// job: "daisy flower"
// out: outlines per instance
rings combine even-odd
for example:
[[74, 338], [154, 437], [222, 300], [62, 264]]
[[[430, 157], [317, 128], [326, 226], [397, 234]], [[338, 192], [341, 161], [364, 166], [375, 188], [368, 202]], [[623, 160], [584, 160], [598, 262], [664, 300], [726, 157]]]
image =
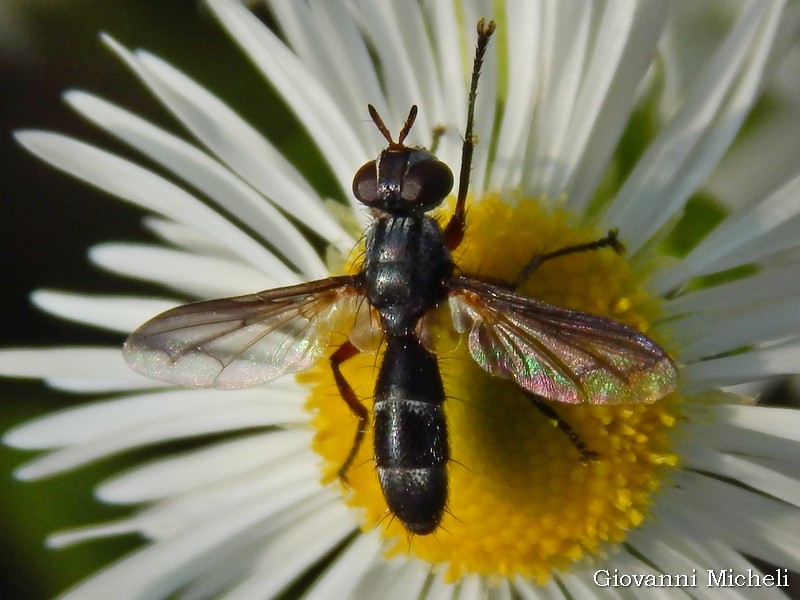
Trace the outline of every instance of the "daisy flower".
[[[60, 317], [126, 334], [161, 311], [190, 300], [245, 294], [357, 269], [359, 236], [370, 219], [351, 194], [353, 174], [386, 143], [366, 117], [366, 104], [373, 103], [392, 132], [400, 128], [412, 103], [420, 108], [408, 142], [430, 147], [456, 172], [460, 159], [476, 23], [481, 15], [496, 19], [498, 29], [486, 55], [477, 103], [466, 237], [453, 256], [461, 272], [511, 282], [531, 257], [618, 231], [626, 253], [602, 249], [548, 260], [518, 290], [553, 304], [613, 318], [645, 333], [667, 350], [679, 367], [678, 389], [655, 403], [551, 406], [598, 458], [587, 462], [553, 421], [535, 409], [515, 384], [486, 374], [445, 326], [439, 344], [451, 458], [447, 512], [434, 535], [410, 536], [386, 511], [367, 443], [362, 445], [343, 485], [336, 475], [351, 447], [357, 421], [340, 396], [327, 360], [299, 374], [241, 390], [185, 389], [155, 382], [128, 370], [119, 347], [11, 349], [0, 354], [0, 374], [44, 379], [53, 388], [108, 397], [27, 423], [5, 434], [6, 445], [48, 452], [16, 471], [25, 481], [51, 476], [130, 450], [182, 440], [198, 442], [102, 482], [95, 491], [102, 502], [131, 506], [129, 517], [54, 534], [48, 541], [55, 548], [108, 536], [140, 535], [142, 547], [67, 591], [64, 598], [270, 598], [285, 594], [307, 598], [507, 598], [634, 597], [647, 581], [674, 594], [707, 597], [742, 586], [740, 575], [757, 578], [763, 597], [784, 597], [787, 569], [800, 569], [800, 412], [757, 405], [742, 393], [773, 377], [797, 374], [799, 350], [800, 165], [781, 156], [777, 168], [761, 154], [792, 145], [796, 133], [758, 115], [796, 60], [799, 6], [759, 1], [731, 3], [700, 11], [694, 3], [608, 1], [604, 2], [269, 2], [278, 32], [268, 29], [238, 2], [209, 0], [211, 12], [296, 114], [330, 167], [335, 187], [322, 199], [292, 164], [220, 99], [163, 59], [104, 37], [105, 43], [195, 139], [190, 143], [89, 92], [71, 91], [64, 97], [77, 112], [160, 170], [49, 130], [17, 132], [19, 143], [48, 163], [148, 212], [144, 225], [163, 241], [159, 244], [108, 243], [90, 249], [90, 260], [115, 274], [165, 286], [166, 297], [110, 297], [44, 289], [33, 295], [37, 306]], [[378, 357], [364, 352], [342, 366], [344, 375], [360, 399], [372, 397]], [[696, 18], [716, 26], [695, 45], [688, 44], [685, 26]], [[763, 573], [752, 559], [781, 568]], [[452, 202], [435, 214], [444, 223]]]

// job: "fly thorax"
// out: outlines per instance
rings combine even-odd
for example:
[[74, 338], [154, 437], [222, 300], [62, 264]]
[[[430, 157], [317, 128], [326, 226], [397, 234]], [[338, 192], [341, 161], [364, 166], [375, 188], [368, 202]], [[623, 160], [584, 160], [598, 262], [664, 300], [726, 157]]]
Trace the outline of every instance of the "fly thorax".
[[387, 335], [403, 335], [412, 331], [422, 314], [440, 302], [445, 296], [444, 282], [453, 274], [453, 264], [438, 224], [432, 218], [421, 216], [386, 216], [375, 221], [368, 231], [363, 272], [365, 277], [369, 301], [380, 313]]

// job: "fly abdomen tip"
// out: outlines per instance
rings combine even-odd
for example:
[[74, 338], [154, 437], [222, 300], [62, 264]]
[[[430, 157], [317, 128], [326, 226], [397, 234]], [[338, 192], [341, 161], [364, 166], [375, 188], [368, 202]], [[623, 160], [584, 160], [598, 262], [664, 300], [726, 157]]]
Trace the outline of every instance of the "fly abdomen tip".
[[444, 512], [447, 499], [447, 483], [446, 468], [442, 466], [424, 468], [378, 467], [379, 480], [389, 509], [403, 524], [410, 533], [421, 535], [429, 534], [436, 530]]

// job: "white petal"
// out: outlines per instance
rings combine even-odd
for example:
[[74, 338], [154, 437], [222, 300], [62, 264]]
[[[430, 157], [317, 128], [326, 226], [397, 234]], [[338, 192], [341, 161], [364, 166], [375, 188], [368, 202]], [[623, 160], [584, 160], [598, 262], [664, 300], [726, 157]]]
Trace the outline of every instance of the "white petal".
[[[165, 441], [250, 428], [306, 422], [301, 403], [290, 399], [284, 393], [268, 402], [263, 401], [271, 394], [264, 388], [220, 393], [214, 390], [178, 390], [97, 403], [61, 412], [23, 425], [6, 434], [4, 441], [10, 445], [25, 448], [50, 448], [64, 446], [62, 450], [51, 453], [20, 467], [16, 474], [23, 479], [40, 478], [134, 448]], [[67, 425], [73, 425], [69, 431], [62, 428]]]
[[30, 151], [55, 167], [122, 199], [196, 228], [226, 244], [234, 252], [248, 263], [265, 272], [273, 273], [288, 284], [299, 281], [298, 277], [270, 252], [232, 223], [191, 195], [160, 176], [125, 159], [78, 140], [54, 133], [38, 131], [23, 131], [15, 134], [18, 141]]
[[284, 157], [262, 136], [217, 97], [175, 68], [153, 55], [143, 51], [133, 54], [107, 35], [103, 40], [153, 91], [158, 97], [184, 124], [189, 130], [247, 182], [277, 205], [306, 224], [342, 251], [346, 251], [352, 244], [352, 240], [323, 207], [320, 200], [308, 183]]
[[[603, 561], [602, 570], [608, 570], [612, 574], [634, 574], [642, 576], [652, 575], [657, 577], [659, 573], [653, 565], [647, 562], [641, 557], [632, 555], [631, 551], [623, 546]], [[563, 578], [566, 588], [572, 595], [568, 597], [585, 598], [595, 597], [598, 587], [594, 583], [594, 577], [582, 577], [570, 574]], [[620, 598], [619, 589], [627, 590], [617, 585], [601, 588], [605, 598], [614, 599]], [[656, 589], [648, 589], [649, 596], [665, 600], [670, 600], [671, 595], [667, 591]], [[635, 589], [632, 584], [630, 588]]]
[[[691, 575], [696, 568], [697, 587], [692, 588], [693, 596], [715, 600], [719, 598], [719, 589], [706, 585], [708, 578], [707, 570], [713, 570], [716, 574], [723, 569], [732, 569], [737, 573], [745, 572], [749, 568], [757, 569], [749, 561], [726, 545], [715, 539], [710, 539], [699, 535], [697, 530], [681, 527], [682, 525], [659, 514], [642, 528], [632, 532], [629, 541], [630, 545], [659, 567], [660, 572], [670, 575], [682, 574]], [[728, 588], [725, 593], [731, 597], [744, 599], [752, 597], [747, 588], [740, 589]], [[777, 588], [771, 590], [772, 596], [768, 594], [764, 597], [785, 598]]]
[[[439, 86], [440, 94], [444, 95], [445, 113], [432, 115], [435, 123], [445, 125], [447, 129], [436, 155], [452, 168], [460, 167], [460, 154], [467, 110], [466, 100], [468, 79], [463, 67], [470, 58], [471, 48], [467, 50], [463, 46], [456, 13], [456, 6], [451, 2], [429, 2], [427, 8], [431, 11], [425, 27], [433, 32], [433, 41], [440, 82]], [[472, 31], [477, 21], [471, 20], [470, 12], [476, 7], [469, 5], [457, 7], [464, 10], [463, 18], [468, 25], [465, 31]], [[448, 131], [457, 135], [447, 135]]]
[[54, 533], [48, 536], [46, 543], [48, 548], [58, 549], [98, 539], [116, 537], [138, 533], [142, 530], [138, 521], [134, 519], [126, 519], [124, 520], [98, 524]]
[[[246, 294], [279, 286], [279, 282], [268, 274], [238, 261], [200, 255], [157, 246], [150, 246], [141, 244], [107, 243], [90, 248], [89, 257], [94, 263], [106, 269], [134, 278], [159, 284], [183, 292], [200, 299]], [[150, 313], [150, 318], [158, 313]]]
[[[518, 576], [514, 580], [514, 588], [519, 596], [523, 600], [565, 600], [565, 596], [560, 587], [559, 583], [555, 577], [542, 586]], [[602, 598], [602, 592], [596, 596]]]
[[243, 437], [211, 445], [175, 456], [159, 460], [130, 470], [105, 481], [96, 488], [96, 496], [107, 503], [137, 503], [150, 501], [189, 491], [239, 476], [285, 459], [289, 455], [309, 448], [311, 432], [304, 430], [287, 430]]
[[[559, 575], [559, 579], [565, 591], [565, 598], [595, 598], [614, 597], [609, 594], [608, 589], [598, 589], [588, 578], [579, 576], [576, 574], [566, 573], [562, 575]], [[617, 558], [614, 554], [606, 560], [604, 566], [612, 567], [613, 561]]]
[[[353, 124], [364, 118], [364, 112], [368, 103], [383, 105], [384, 92], [381, 88], [370, 52], [351, 12], [334, 2], [321, 2], [310, 4], [290, 1], [271, 2], [269, 6], [289, 45], [318, 82], [330, 93], [332, 100]], [[366, 129], [355, 127], [354, 132], [358, 135], [366, 134]], [[370, 138], [365, 137], [361, 140], [367, 148], [370, 144]]]
[[689, 448], [684, 445], [682, 449], [682, 456], [687, 467], [710, 473], [740, 482], [747, 486], [796, 506], [800, 506], [800, 469], [795, 468], [796, 472], [790, 475], [784, 475], [777, 470], [754, 459], [745, 458], [714, 451], [705, 446]]
[[795, 298], [784, 298], [764, 302], [759, 305], [725, 310], [707, 311], [692, 314], [671, 323], [680, 334], [675, 337], [681, 348], [681, 358], [689, 363], [708, 356], [715, 356], [739, 348], [781, 338], [799, 333], [800, 313], [800, 305]]
[[184, 250], [204, 256], [212, 256], [234, 261], [241, 262], [233, 253], [218, 240], [181, 223], [153, 216], [147, 216], [142, 219], [143, 225], [155, 235], [168, 243]]
[[507, 26], [507, 37], [508, 47], [503, 55], [508, 61], [508, 72], [515, 75], [508, 80], [508, 88], [506, 92], [506, 104], [496, 136], [495, 158], [491, 167], [491, 177], [490, 186], [495, 189], [514, 188], [522, 178], [526, 163], [524, 159], [526, 146], [534, 115], [535, 95], [541, 78], [538, 70], [539, 60], [541, 28], [537, 25], [542, 22], [541, 4], [533, 2], [508, 3], [514, 13], [509, 15]]
[[[302, 405], [306, 392], [290, 378], [283, 378], [273, 382], [267, 387], [226, 392], [206, 390], [171, 388], [165, 391], [144, 393], [112, 400], [102, 400], [54, 413], [17, 427], [7, 434], [3, 441], [15, 447], [27, 449], [43, 449], [79, 444], [106, 437], [113, 437], [117, 432], [141, 428], [148, 422], [174, 418], [200, 410], [224, 409], [231, 405], [256, 403], [261, 399], [279, 406]], [[113, 354], [104, 348], [93, 352], [82, 348], [79, 352], [88, 357], [89, 362], [103, 364], [104, 358]], [[121, 353], [114, 351], [113, 356], [122, 362]], [[3, 358], [14, 351], [4, 351]], [[129, 371], [123, 362], [124, 371]]]
[[129, 333], [147, 319], [175, 305], [175, 301], [149, 298], [136, 298], [128, 296], [94, 296], [69, 292], [62, 292], [51, 290], [38, 290], [31, 295], [32, 302], [40, 309], [62, 318], [122, 333]]
[[[308, 277], [322, 277], [327, 272], [318, 255], [293, 224], [261, 196], [216, 161], [193, 146], [140, 118], [104, 100], [80, 91], [72, 91], [64, 95], [70, 105], [95, 124], [105, 129], [182, 178], [188, 184], [214, 200], [217, 204], [258, 233], [261, 239], [273, 246], [295, 264]], [[285, 179], [277, 164], [269, 163], [269, 182], [275, 184], [275, 190], [270, 190], [273, 196], [284, 196], [296, 204], [299, 193], [296, 188], [279, 186]]]
[[628, 178], [604, 217], [605, 226], [618, 227], [623, 232], [627, 248], [634, 253], [680, 209], [686, 199], [708, 175], [732, 140], [759, 90], [762, 72], [780, 17], [781, 3], [753, 3], [745, 12], [706, 68], [679, 111], [652, 143]]
[[[798, 435], [796, 431], [800, 424], [800, 417], [796, 411], [759, 406], [745, 407], [724, 405], [711, 407], [704, 404], [688, 404], [687, 411], [686, 435], [680, 451], [691, 455], [703, 452], [702, 448], [711, 453], [719, 452], [734, 457], [741, 457], [762, 468], [777, 473], [777, 481], [787, 477], [796, 482], [800, 477], [800, 464], [797, 459], [797, 449]], [[778, 411], [774, 419], [772, 411]], [[788, 430], [789, 436], [781, 435]], [[779, 496], [780, 487], [774, 495]], [[790, 502], [797, 502], [797, 496]]]
[[[260, 503], [253, 503], [210, 523], [204, 523], [186, 531], [181, 535], [150, 545], [109, 567], [68, 591], [62, 598], [66, 600], [84, 600], [88, 598], [158, 598], [165, 597], [206, 570], [219, 564], [220, 559], [235, 552], [237, 548], [248, 545], [251, 540], [264, 538], [274, 525], [274, 521]], [[330, 515], [313, 504], [309, 507], [298, 506], [288, 524], [295, 525], [300, 515], [310, 510], [312, 514]]]
[[[360, 535], [340, 553], [326, 570], [303, 595], [304, 600], [328, 600], [332, 598], [364, 598], [368, 597], [386, 599], [374, 586], [367, 584], [370, 580], [368, 575], [369, 570], [385, 563], [394, 565], [394, 570], [398, 570], [398, 564], [405, 561], [387, 561], [382, 555], [382, 549], [376, 534], [371, 535]], [[402, 587], [412, 596], [405, 580]]]
[[[751, 128], [746, 128], [726, 153], [715, 169], [710, 180], [704, 187], [713, 197], [732, 207], [732, 211], [736, 212], [763, 201], [766, 192], [771, 192], [780, 184], [794, 178], [800, 169], [797, 162], [800, 155], [800, 136], [794, 135], [800, 128], [800, 102], [794, 101], [790, 106], [773, 109], [771, 104], [777, 101], [767, 92], [771, 109], [759, 112], [758, 120]], [[794, 65], [794, 77], [800, 70], [800, 65]]]
[[412, 591], [425, 589], [428, 580], [430, 576], [429, 568], [423, 563], [410, 561], [405, 559], [404, 564], [398, 579], [404, 581], [404, 586], [390, 585], [387, 582], [383, 585], [386, 590], [385, 600], [407, 600], [406, 589]]
[[580, 92], [577, 98], [569, 128], [566, 134], [566, 144], [560, 155], [564, 165], [564, 181], [558, 183], [560, 189], [568, 190], [567, 205], [575, 211], [584, 211], [600, 183], [612, 154], [632, 112], [637, 90], [652, 60], [669, 6], [662, 2], [619, 2], [610, 2], [597, 25], [597, 36], [590, 51], [586, 72], [582, 78]]
[[682, 370], [682, 375], [685, 379], [687, 392], [691, 393], [779, 376], [796, 374], [800, 349], [800, 343], [796, 342], [782, 346], [756, 349], [739, 354], [686, 364]]
[[715, 421], [723, 423], [750, 431], [756, 431], [780, 438], [800, 442], [800, 411], [773, 407], [768, 408], [760, 406], [732, 405], [722, 405], [713, 408]]
[[293, 510], [298, 503], [309, 502], [320, 504], [341, 500], [341, 496], [329, 488], [323, 488], [319, 482], [319, 470], [316, 464], [316, 458], [307, 447], [301, 452], [290, 454], [281, 461], [267, 468], [239, 475], [222, 482], [164, 499], [141, 511], [137, 517], [141, 532], [151, 539], [165, 539], [181, 533], [200, 524], [224, 519], [225, 515], [249, 504], [259, 504], [266, 513], [272, 513], [277, 521], [273, 528], [281, 528], [282, 513]]
[[663, 305], [666, 314], [675, 317], [703, 312], [712, 315], [717, 310], [746, 310], [751, 307], [755, 307], [764, 302], [788, 298], [795, 298], [800, 295], [800, 261], [791, 264], [768, 266], [753, 275], [733, 281], [693, 291], [667, 300]]
[[800, 194], [800, 177], [799, 175], [765, 199], [744, 210], [734, 213], [719, 225], [683, 259], [681, 271], [675, 270], [660, 275], [655, 283], [659, 291], [667, 291], [687, 280], [689, 276], [706, 274], [745, 264], [752, 263], [777, 252], [797, 247], [800, 234], [800, 203], [796, 202]]
[[[526, 157], [526, 161], [530, 166], [523, 179], [524, 188], [534, 194], [543, 193], [555, 198], [563, 188], [557, 182], [562, 165], [559, 159], [562, 146], [570, 142], [565, 138], [571, 114], [575, 104], [586, 57], [586, 46], [589, 42], [589, 33], [595, 6], [589, 3], [558, 3], [552, 2], [545, 5], [541, 21], [542, 41], [540, 80], [531, 144], [535, 150]], [[573, 32], [569, 35], [559, 35], [569, 30]]]
[[333, 102], [328, 93], [293, 53], [252, 14], [238, 3], [209, 0], [208, 5], [233, 38], [243, 49], [285, 100], [287, 105], [294, 111], [330, 165], [339, 184], [341, 196], [352, 200], [351, 188], [352, 176], [361, 165], [372, 157], [352, 132], [353, 124]]
[[680, 103], [685, 97], [692, 84], [701, 77], [705, 65], [702, 59], [711, 55], [722, 44], [736, 20], [747, 7], [747, 3], [719, 3], [677, 2], [670, 6], [666, 31], [659, 45], [660, 58], [664, 63], [663, 73], [664, 89], [659, 98], [659, 113], [665, 121], [678, 110]]
[[437, 599], [446, 599], [457, 600], [459, 596], [457, 587], [450, 583], [445, 582], [445, 581], [441, 571], [440, 572], [432, 574], [427, 592], [428, 597]]
[[354, 524], [346, 506], [340, 501], [335, 501], [324, 511], [309, 514], [306, 518], [284, 525], [270, 537], [270, 544], [258, 558], [251, 574], [224, 596], [229, 600], [249, 600], [256, 597], [271, 597], [276, 595], [311, 567], [318, 563], [354, 529]]
[[775, 189], [778, 183], [791, 179], [800, 169], [800, 138], [794, 133], [800, 129], [800, 89], [798, 85], [800, 69], [800, 54], [797, 50], [797, 34], [800, 21], [800, 7], [795, 3], [786, 3], [784, 9], [775, 44], [765, 71], [768, 84], [762, 95], [766, 102], [766, 110], [758, 110], [756, 119], [751, 119], [742, 133], [736, 139], [724, 156], [704, 188], [734, 211], [759, 201], [764, 197], [764, 192]]
[[[64, 348], [0, 350], [0, 375], [12, 377], [43, 379], [52, 387], [60, 387], [60, 382], [72, 382], [76, 389], [84, 389], [88, 391], [136, 389], [142, 387], [152, 387], [153, 382], [142, 376], [132, 372], [125, 363], [120, 348], [92, 347], [79, 347], [75, 348]], [[80, 388], [82, 381], [87, 388]]]
[[[323, 512], [327, 519], [336, 518], [336, 511], [330, 514], [336, 503], [341, 505], [340, 497], [336, 498], [329, 490], [322, 490], [317, 483], [312, 481], [317, 492], [311, 495], [305, 492], [307, 500], [297, 494], [298, 487], [308, 487], [306, 483], [288, 482], [283, 487], [268, 491], [266, 497], [272, 511], [270, 528], [263, 530], [262, 537], [248, 536], [231, 551], [224, 549], [224, 557], [219, 557], [215, 564], [201, 573], [183, 590], [179, 597], [183, 600], [197, 599], [202, 600], [213, 597], [221, 597], [222, 592], [231, 588], [247, 577], [256, 568], [255, 562], [266, 546], [274, 544], [274, 530], [281, 530], [308, 515], [313, 518], [315, 512]], [[298, 503], [303, 503], [302, 512], [298, 512], [294, 507]], [[220, 512], [216, 511], [209, 516], [216, 519]], [[255, 503], [259, 502], [259, 498], [251, 498]], [[306, 568], [314, 568], [310, 563]], [[223, 510], [232, 510], [229, 506]], [[274, 500], [280, 498], [279, 504]]]
[[419, 104], [420, 110], [414, 130], [425, 139], [437, 123], [434, 119], [445, 112], [441, 96], [431, 46], [426, 35], [426, 22], [418, 4], [365, 1], [357, 2], [357, 13], [364, 22], [370, 24], [363, 33], [374, 47], [381, 71], [386, 74], [382, 80], [386, 88], [385, 102], [380, 102], [384, 96], [370, 99], [388, 123], [401, 123], [412, 104]]
[[[800, 525], [795, 508], [733, 485], [700, 474], [682, 471], [676, 479], [677, 487], [670, 489], [660, 508], [666, 514], [680, 514], [687, 524], [697, 528], [698, 535], [706, 535], [724, 542], [739, 551], [766, 561], [796, 569], [800, 566], [800, 555], [797, 550], [796, 541], [800, 535]], [[737, 523], [733, 529], [730, 523]]]
[[[384, 600], [406, 600], [409, 596], [420, 595], [425, 587], [430, 573], [430, 566], [422, 561], [405, 556], [401, 556], [390, 558], [386, 556], [379, 537], [376, 532], [360, 536], [344, 554], [338, 557], [335, 564], [312, 586], [304, 600], [325, 600], [331, 597], [331, 592], [335, 592], [338, 581], [350, 571], [365, 569], [355, 583], [357, 587], [347, 596], [354, 599], [370, 597], [380, 598]], [[402, 581], [404, 585], [397, 585], [397, 581]]]

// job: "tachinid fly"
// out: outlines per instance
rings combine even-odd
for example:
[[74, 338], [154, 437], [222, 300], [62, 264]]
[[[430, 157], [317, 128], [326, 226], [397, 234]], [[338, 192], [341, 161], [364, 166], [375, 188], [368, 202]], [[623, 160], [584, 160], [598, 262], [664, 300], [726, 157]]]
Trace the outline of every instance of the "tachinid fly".
[[425, 334], [425, 314], [448, 301], [455, 330], [465, 336], [473, 360], [493, 376], [510, 379], [567, 435], [585, 460], [597, 457], [546, 402], [609, 404], [655, 401], [675, 389], [676, 369], [668, 355], [650, 339], [618, 321], [547, 304], [514, 291], [542, 262], [571, 253], [606, 247], [622, 250], [613, 230], [606, 238], [534, 257], [513, 282], [505, 285], [455, 273], [451, 253], [463, 241], [467, 192], [473, 147], [474, 104], [481, 63], [495, 24], [479, 21], [456, 206], [445, 228], [425, 214], [442, 203], [453, 187], [453, 172], [429, 151], [403, 145], [418, 112], [413, 105], [396, 142], [373, 107], [369, 107], [370, 116], [389, 144], [376, 159], [364, 165], [353, 178], [355, 198], [371, 209], [375, 218], [365, 233], [365, 259], [356, 274], [330, 278], [234, 298], [198, 302], [169, 310], [141, 326], [126, 342], [124, 352], [128, 364], [143, 375], [184, 385], [230, 389], [258, 385], [284, 374], [302, 371], [317, 362], [328, 350], [331, 334], [330, 316], [365, 306], [377, 318], [357, 319], [349, 338], [328, 359], [340, 394], [359, 421], [351, 450], [339, 473], [343, 480], [360, 447], [370, 414], [340, 371], [341, 364], [367, 348], [368, 328], [378, 324], [385, 349], [374, 392], [374, 460], [388, 509], [413, 534], [427, 534], [437, 530], [447, 503], [447, 464], [450, 459], [443, 406], [445, 394], [436, 354]]

